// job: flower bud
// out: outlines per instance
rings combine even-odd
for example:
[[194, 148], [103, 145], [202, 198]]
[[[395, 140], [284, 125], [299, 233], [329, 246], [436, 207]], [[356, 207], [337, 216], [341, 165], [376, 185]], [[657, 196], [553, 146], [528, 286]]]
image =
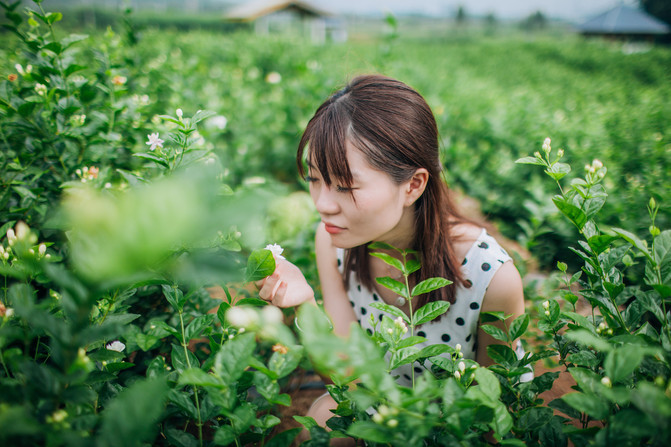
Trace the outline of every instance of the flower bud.
[[551, 315], [550, 311], [548, 310], [547, 310], [544, 312], [545, 316], [550, 317]]
[[544, 143], [542, 144], [549, 146], [551, 145], [551, 140], [548, 136], [544, 141]]
[[564, 153], [564, 150], [563, 149], [559, 149], [558, 152], [558, 157], [561, 157], [559, 158], [563, 157]]
[[594, 159], [592, 163], [592, 167], [593, 166], [595, 170], [601, 169], [603, 167], [603, 163], [599, 160], [598, 159]]
[[388, 328], [387, 331], [388, 334], [391, 335], [392, 335], [394, 331], [392, 330], [394, 329]]
[[387, 426], [391, 428], [394, 428], [398, 426], [398, 420], [394, 419], [390, 419], [387, 423]]
[[462, 361], [458, 363], [458, 367], [459, 371], [463, 374], [464, 373], [466, 368], [465, 367], [465, 363]]
[[457, 344], [455, 347], [456, 352], [460, 352], [462, 348], [461, 344]]
[[460, 380], [461, 378], [461, 373], [459, 371], [455, 371], [454, 375], [455, 379]]
[[550, 309], [549, 308], [549, 301], [547, 300], [542, 303], [542, 307], [546, 310]]
[[39, 245], [38, 250], [39, 256], [42, 257], [46, 254], [46, 245], [43, 243]]
[[381, 424], [384, 420], [383, 416], [378, 413], [375, 413], [372, 418], [373, 421], [378, 424]]
[[8, 242], [10, 246], [13, 245], [17, 238], [13, 229], [11, 228], [9, 229], [8, 229], [6, 234]]
[[181, 108], [177, 108], [179, 109], [176, 109], [176, 114], [180, 121], [183, 117], [183, 112]]
[[262, 316], [264, 324], [279, 324], [283, 322], [283, 314], [281, 310], [275, 306], [269, 305], [263, 307], [261, 311]]
[[613, 387], [612, 386], [612, 383], [609, 377], [605, 376], [601, 379], [601, 383], [605, 386], [609, 388]]

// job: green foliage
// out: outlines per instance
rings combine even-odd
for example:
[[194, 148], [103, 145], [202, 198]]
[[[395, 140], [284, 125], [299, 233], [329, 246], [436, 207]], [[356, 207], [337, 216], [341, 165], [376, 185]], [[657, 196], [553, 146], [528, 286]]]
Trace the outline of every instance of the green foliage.
[[[19, 2], [2, 4], [10, 34], [1, 35], [0, 130], [0, 445], [17, 445], [289, 445], [298, 433], [295, 429], [270, 437], [279, 421], [275, 408], [292, 403], [283, 385], [299, 365], [308, 364], [334, 379], [329, 391], [339, 405], [328, 432], [307, 418], [298, 418], [319, 446], [338, 436], [394, 445], [480, 445], [494, 438], [502, 445], [612, 445], [663, 445], [669, 439], [671, 248], [668, 195], [669, 52], [664, 49], [626, 55], [616, 46], [572, 39], [498, 37], [416, 42], [402, 38], [396, 18], [388, 17], [389, 32], [382, 44], [362, 42], [324, 48], [285, 38], [144, 30], [140, 35], [126, 16], [122, 30], [70, 36], [58, 28], [63, 17], [38, 1], [25, 12]], [[405, 80], [422, 92], [435, 110], [444, 146], [443, 160], [450, 184], [481, 200], [485, 212], [501, 221], [504, 230], [540, 255], [546, 266], [558, 264], [560, 289], [543, 296], [533, 311], [509, 322], [504, 314], [482, 314], [483, 329], [500, 342], [487, 348], [495, 364], [485, 368], [461, 357], [459, 350], [443, 345], [421, 347], [415, 328], [447, 312], [448, 303], [431, 303], [407, 315], [394, 306], [375, 305], [390, 315], [377, 322], [372, 336], [354, 327], [348, 344], [333, 335], [329, 319], [314, 305], [300, 309], [295, 320], [299, 340], [283, 322], [287, 316], [236, 285], [263, 278], [275, 269], [268, 250], [253, 250], [270, 242], [281, 242], [312, 283], [317, 281], [312, 247], [315, 213], [295, 173], [295, 146], [301, 130], [324, 95], [354, 72], [380, 70]], [[376, 256], [403, 272], [404, 281], [378, 277], [377, 282], [407, 299], [446, 285], [448, 280], [434, 277], [410, 288], [407, 277], [421, 267], [409, 251], [392, 257], [393, 247], [376, 245]], [[521, 378], [536, 362], [554, 356], [576, 380], [575, 392], [547, 404], [538, 397], [553, 385], [558, 373], [547, 373], [524, 383]], [[543, 167], [543, 171], [524, 170], [512, 163], [550, 128], [565, 145], [566, 164], [547, 147], [522, 161]], [[400, 365], [417, 363], [429, 367], [410, 387], [399, 386], [388, 373]], [[518, 358], [515, 342], [538, 331], [545, 348]], [[225, 299], [213, 299], [206, 287], [222, 285]], [[577, 167], [587, 164], [586, 176], [568, 181]], [[545, 173], [561, 188], [558, 195], [541, 179]], [[485, 323], [503, 321], [507, 330]], [[578, 312], [585, 301], [592, 312]]]

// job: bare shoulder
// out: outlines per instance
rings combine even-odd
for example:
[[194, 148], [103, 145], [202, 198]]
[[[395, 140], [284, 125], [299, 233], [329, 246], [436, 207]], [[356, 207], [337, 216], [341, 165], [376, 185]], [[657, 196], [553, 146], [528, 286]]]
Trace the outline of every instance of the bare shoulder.
[[485, 294], [482, 305], [482, 311], [502, 311], [508, 314], [518, 315], [524, 312], [523, 284], [519, 273], [512, 261], [508, 261], [501, 265], [492, 278]]
[[451, 232], [451, 240], [457, 256], [460, 260], [464, 258], [471, 247], [479, 237], [482, 231], [482, 227], [469, 223], [461, 223], [452, 227]]

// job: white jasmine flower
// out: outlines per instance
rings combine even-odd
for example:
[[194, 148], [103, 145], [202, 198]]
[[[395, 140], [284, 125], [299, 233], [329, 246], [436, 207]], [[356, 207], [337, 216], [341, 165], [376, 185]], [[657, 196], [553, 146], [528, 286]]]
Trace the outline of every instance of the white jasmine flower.
[[6, 234], [8, 242], [10, 246], [13, 245], [17, 238], [13, 229], [11, 228], [9, 229], [8, 229]]
[[549, 310], [549, 301], [547, 300], [542, 303], [542, 307], [547, 310], [548, 308]]
[[551, 140], [549, 137], [545, 139], [543, 144], [546, 145], [550, 146], [551, 142]]
[[549, 311], [550, 310], [547, 310], [544, 312], [545, 316], [549, 317], [551, 315]]
[[278, 308], [272, 305], [268, 305], [263, 307], [261, 311], [262, 316], [264, 324], [278, 324], [282, 323], [283, 319], [283, 315], [282, 311]]
[[612, 383], [609, 377], [605, 376], [601, 379], [601, 383], [605, 386], [609, 388], [613, 387], [612, 386]]
[[463, 374], [464, 373], [466, 368], [465, 367], [465, 363], [462, 361], [461, 360], [458, 364], [458, 368], [459, 372]]
[[593, 166], [595, 170], [597, 170], [603, 167], [603, 163], [599, 160], [598, 159], [594, 159], [592, 163], [592, 167]]
[[176, 114], [180, 121], [183, 117], [183, 112], [181, 108], [177, 108], [179, 109], [176, 109]]
[[114, 341], [106, 345], [106, 349], [109, 350], [118, 352], [122, 352], [126, 347], [127, 346], [123, 343], [117, 340]]
[[6, 308], [5, 312], [5, 316], [8, 317], [12, 317], [14, 314], [14, 309], [12, 308]]
[[159, 137], [159, 133], [155, 132], [157, 133], [152, 133], [147, 136], [148, 140], [146, 143], [146, 145], [150, 146], [149, 151], [154, 151], [158, 146], [158, 148], [162, 148], [163, 146], [164, 140], [160, 139]]
[[221, 115], [217, 115], [209, 119], [209, 124], [213, 127], [217, 128], [221, 130], [225, 129], [227, 125], [227, 119], [225, 116]]
[[276, 84], [280, 83], [282, 79], [281, 75], [277, 72], [274, 71], [267, 74], [266, 78], [266, 82], [267, 82], [271, 84]]
[[387, 423], [388, 427], [393, 428], [397, 427], [398, 425], [398, 420], [396, 419], [390, 419]]
[[461, 378], [461, 373], [459, 371], [455, 371], [454, 376], [457, 380], [460, 380]]
[[375, 423], [380, 424], [382, 423], [384, 419], [383, 416], [378, 413], [375, 413], [372, 418]]
[[394, 331], [392, 330], [394, 329], [388, 328], [387, 331], [388, 334], [391, 335], [392, 335]]
[[264, 248], [267, 250], [271, 251], [273, 255], [279, 259], [285, 259], [282, 255], [284, 249], [278, 244], [269, 244]]
[[37, 94], [41, 96], [45, 96], [47, 92], [47, 88], [44, 84], [38, 83], [35, 86], [35, 90]]
[[462, 348], [461, 344], [458, 344], [455, 346], [455, 350], [458, 352], [460, 352]]
[[237, 327], [253, 327], [258, 326], [259, 322], [259, 317], [256, 311], [250, 308], [240, 307], [231, 307], [226, 313], [226, 319], [233, 325]]
[[23, 68], [20, 63], [19, 65], [18, 63], [14, 65], [17, 72], [23, 76], [25, 73]]
[[38, 250], [39, 256], [42, 257], [46, 254], [46, 245], [43, 243], [39, 245]]

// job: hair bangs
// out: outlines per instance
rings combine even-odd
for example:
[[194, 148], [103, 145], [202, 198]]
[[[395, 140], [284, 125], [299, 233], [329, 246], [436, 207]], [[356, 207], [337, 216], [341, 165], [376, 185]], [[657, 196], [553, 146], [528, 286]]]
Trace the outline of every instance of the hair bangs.
[[346, 187], [351, 187], [353, 180], [346, 154], [346, 146], [350, 121], [343, 108], [338, 102], [334, 101], [320, 108], [308, 124], [299, 144], [298, 161], [300, 175], [305, 179], [306, 175], [302, 161], [303, 155], [307, 150], [306, 156], [308, 165], [318, 170], [322, 178], [327, 185], [331, 185], [334, 181]]

